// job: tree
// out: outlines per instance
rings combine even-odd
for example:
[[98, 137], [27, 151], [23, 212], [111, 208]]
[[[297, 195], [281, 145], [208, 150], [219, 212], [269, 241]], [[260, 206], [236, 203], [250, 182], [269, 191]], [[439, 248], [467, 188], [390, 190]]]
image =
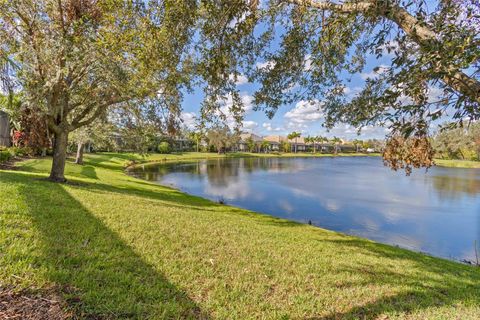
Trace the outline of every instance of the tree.
[[355, 149], [357, 153], [359, 152], [359, 148], [362, 146], [363, 142], [363, 141], [358, 139], [354, 139], [353, 142], [352, 142], [355, 147]]
[[334, 153], [337, 154], [338, 152], [339, 147], [337, 147], [341, 144], [342, 140], [339, 138], [335, 136], [330, 140], [333, 144], [334, 148]]
[[22, 89], [26, 99], [40, 108], [54, 137], [54, 151], [50, 180], [63, 182], [68, 136], [70, 132], [88, 125], [107, 112], [109, 108], [120, 104], [127, 105], [148, 99], [162, 100], [156, 106], [179, 112], [180, 89], [188, 80], [183, 74], [189, 63], [185, 61], [196, 13], [196, 1], [185, 1], [174, 4], [151, 2], [98, 1], [92, 0], [50, 1], [16, 0], [10, 1], [0, 0], [0, 59], [10, 59], [16, 71], [2, 72], [2, 78], [10, 78]]
[[[317, 142], [321, 144], [324, 143], [328, 143], [328, 141], [329, 141], [327, 137], [320, 136], [316, 136], [315, 138]], [[320, 150], [322, 151], [322, 147]]]
[[282, 141], [281, 144], [281, 150], [286, 153], [291, 151], [291, 145], [290, 143], [286, 141]]
[[[478, 119], [480, 115], [480, 63], [480, 10], [477, 0], [438, 1], [435, 8], [427, 1], [398, 0], [394, 1], [360, 0], [345, 1], [313, 0], [270, 0], [258, 5], [259, 1], [249, 1], [242, 5], [229, 8], [228, 18], [219, 14], [210, 16], [222, 34], [222, 42], [205, 42], [213, 56], [216, 51], [218, 60], [227, 61], [221, 70], [225, 78], [214, 83], [228, 90], [231, 83], [225, 81], [229, 74], [245, 73], [248, 78], [258, 83], [258, 89], [254, 95], [256, 108], [264, 110], [272, 118], [280, 106], [301, 100], [317, 104], [321, 100], [326, 126], [332, 128], [337, 122], [347, 122], [359, 129], [367, 125], [387, 125], [391, 130], [390, 137], [428, 137], [430, 122], [444, 116], [447, 110], [454, 110], [453, 117], [459, 124], [464, 119]], [[351, 98], [346, 89], [350, 77], [339, 77], [345, 74], [356, 74], [365, 70], [367, 55], [390, 58], [390, 65], [377, 67], [360, 92]], [[430, 96], [435, 89], [441, 91], [438, 98]], [[263, 33], [254, 28], [260, 25]], [[270, 45], [279, 40], [279, 45]]]
[[196, 146], [196, 152], [199, 152], [199, 147], [200, 141], [203, 137], [204, 136], [202, 132], [200, 131], [190, 131], [188, 135], [189, 139], [195, 142]]
[[261, 143], [261, 148], [266, 154], [270, 149], [270, 143], [268, 141], [264, 140]]
[[479, 160], [480, 128], [480, 124], [476, 123], [468, 127], [462, 128], [456, 128], [448, 131], [442, 130], [437, 133], [433, 138], [433, 147], [438, 157], [450, 159], [475, 160]]
[[75, 163], [83, 166], [83, 158], [85, 150], [85, 145], [93, 145], [97, 148], [107, 148], [111, 147], [114, 143], [112, 140], [112, 136], [114, 132], [116, 132], [118, 128], [113, 124], [105, 118], [99, 118], [87, 126], [82, 127], [74, 131], [69, 134], [68, 140], [74, 142], [77, 148], [76, 155]]
[[299, 132], [295, 132], [295, 131], [291, 133], [286, 137], [290, 140], [295, 139], [295, 145], [294, 152], [297, 153], [297, 140], [301, 135], [301, 133]]
[[226, 126], [217, 126], [207, 131], [207, 137], [209, 144], [214, 146], [218, 153], [226, 152], [226, 149], [234, 144], [236, 140], [236, 136], [230, 132], [230, 129]]
[[315, 153], [315, 138], [313, 137], [308, 136], [304, 138], [305, 143], [309, 144], [312, 143], [313, 145], [313, 153]]
[[247, 138], [246, 142], [247, 150], [250, 152], [254, 152], [255, 150], [256, 144], [252, 137], [250, 136], [251, 137]]

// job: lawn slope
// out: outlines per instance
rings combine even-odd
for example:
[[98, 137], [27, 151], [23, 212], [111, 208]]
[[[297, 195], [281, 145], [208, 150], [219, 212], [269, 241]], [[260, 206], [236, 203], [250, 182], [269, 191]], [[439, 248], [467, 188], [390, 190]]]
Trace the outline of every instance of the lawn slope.
[[30, 160], [20, 164], [17, 171], [0, 171], [0, 285], [29, 290], [52, 288], [59, 291], [77, 314], [83, 318], [183, 319], [477, 319], [480, 312], [480, 269], [395, 248], [377, 243], [218, 204], [171, 189], [135, 179], [124, 174], [123, 165], [133, 156], [116, 154], [87, 155], [85, 166], [67, 164], [68, 184], [55, 184], [45, 180], [50, 163], [48, 159]]

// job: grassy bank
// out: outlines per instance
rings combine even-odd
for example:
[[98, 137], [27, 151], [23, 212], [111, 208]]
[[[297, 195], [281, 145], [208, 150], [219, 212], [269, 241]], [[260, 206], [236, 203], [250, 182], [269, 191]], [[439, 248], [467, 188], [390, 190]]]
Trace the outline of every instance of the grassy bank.
[[184, 161], [204, 159], [233, 158], [258, 157], [270, 157], [291, 158], [295, 157], [308, 158], [315, 157], [313, 158], [332, 157], [352, 157], [365, 156], [376, 157], [381, 155], [378, 153], [340, 153], [336, 154], [328, 153], [272, 153], [260, 153], [238, 152], [222, 154], [207, 152], [185, 152], [181, 153], [163, 154], [154, 153], [141, 156], [137, 154], [130, 153], [124, 154], [125, 157], [130, 159], [125, 162], [126, 166], [136, 163], [152, 163], [170, 161]]
[[480, 161], [457, 160], [453, 160], [435, 159], [435, 162], [437, 166], [449, 167], [462, 168], [480, 168]]
[[[68, 163], [67, 172], [70, 183], [62, 185], [45, 181], [50, 163], [48, 159], [30, 160], [20, 164], [17, 171], [0, 171], [0, 284], [19, 288], [58, 289], [75, 311], [84, 317], [155, 319], [450, 319], [477, 319], [480, 312], [480, 269], [305, 225], [218, 204], [127, 176], [123, 172], [124, 165], [133, 156], [116, 154], [87, 155], [84, 167]], [[167, 155], [168, 160], [181, 156]]]

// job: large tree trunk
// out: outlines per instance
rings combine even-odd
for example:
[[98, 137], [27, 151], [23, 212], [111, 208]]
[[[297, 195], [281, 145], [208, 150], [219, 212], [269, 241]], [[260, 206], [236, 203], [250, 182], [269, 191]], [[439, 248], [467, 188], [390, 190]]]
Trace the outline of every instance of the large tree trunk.
[[84, 150], [85, 144], [83, 142], [79, 142], [77, 146], [77, 153], [75, 163], [78, 164], [83, 165], [83, 160]]
[[49, 179], [55, 182], [66, 182], [64, 175], [65, 166], [66, 162], [67, 149], [68, 137], [68, 132], [65, 130], [60, 130], [54, 134], [54, 146], [53, 159], [51, 171]]

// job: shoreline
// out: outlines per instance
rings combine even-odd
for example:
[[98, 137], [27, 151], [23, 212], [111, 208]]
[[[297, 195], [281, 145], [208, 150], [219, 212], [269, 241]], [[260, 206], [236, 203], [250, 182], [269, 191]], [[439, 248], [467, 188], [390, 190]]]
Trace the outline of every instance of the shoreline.
[[[269, 213], [254, 211], [250, 209], [234, 205], [224, 201], [219, 201], [190, 193], [180, 188], [175, 186], [148, 181], [130, 173], [130, 171], [141, 166], [160, 165], [165, 164], [189, 162], [207, 160], [241, 158], [260, 158], [262, 157], [248, 156], [234, 156], [232, 157], [227, 155], [222, 157], [200, 158], [167, 159], [143, 162], [132, 165], [126, 168], [125, 173], [126, 175], [142, 181], [150, 183], [175, 190], [187, 196], [198, 197], [205, 200], [221, 205], [242, 210], [246, 210], [259, 215], [265, 215], [276, 219], [280, 219], [295, 223], [302, 225], [308, 225], [325, 231], [337, 233], [344, 236], [358, 238], [364, 240], [373, 242], [378, 244], [385, 245], [415, 253], [421, 254], [429, 257], [441, 259], [458, 263], [464, 265], [476, 266], [476, 262], [472, 260], [473, 261], [453, 257], [439, 256], [423, 251], [416, 250], [393, 243], [387, 243], [381, 242], [357, 235], [329, 229], [308, 222], [303, 222], [291, 219], [281, 218]], [[379, 156], [381, 155], [363, 155], [359, 154], [351, 155], [348, 154], [343, 156], [360, 157]], [[322, 156], [318, 156], [318, 158], [327, 157], [343, 157], [338, 155], [329, 154], [325, 154]], [[269, 158], [282, 158], [272, 156]], [[294, 156], [290, 156], [287, 158], [294, 158]], [[304, 159], [308, 157], [300, 157]], [[311, 157], [316, 157], [312, 155]]]
[[339, 315], [351, 319], [361, 318], [430, 319], [457, 317], [474, 320], [480, 311], [479, 269], [469, 265], [309, 225], [227, 205], [221, 205], [213, 201], [126, 175], [123, 165], [133, 158], [127, 154], [86, 154], [84, 166], [67, 163], [66, 176], [73, 183], [57, 184], [44, 180], [51, 165], [51, 158], [33, 159], [18, 163], [15, 171], [0, 170], [0, 212], [6, 213], [0, 222], [6, 241], [0, 244], [3, 254], [0, 260], [0, 284], [18, 290], [36, 288], [56, 288], [73, 312], [93, 318], [115, 314], [144, 319], [175, 318], [258, 318], [334, 318]]

